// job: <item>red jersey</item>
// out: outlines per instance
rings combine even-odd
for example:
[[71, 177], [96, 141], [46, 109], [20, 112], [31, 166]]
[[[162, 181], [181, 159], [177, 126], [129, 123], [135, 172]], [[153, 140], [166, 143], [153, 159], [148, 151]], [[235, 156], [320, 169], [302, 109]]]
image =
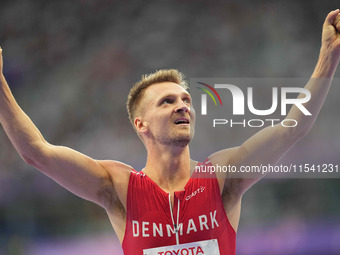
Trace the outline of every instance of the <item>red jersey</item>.
[[164, 255], [168, 255], [185, 254], [189, 255], [204, 254], [213, 254], [234, 255], [236, 244], [236, 234], [229, 221], [224, 209], [220, 193], [218, 182], [214, 174], [203, 173], [197, 170], [201, 164], [212, 165], [207, 159], [204, 163], [199, 163], [185, 187], [183, 191], [174, 192], [174, 208], [171, 208], [170, 195], [162, 190], [159, 186], [143, 173], [133, 170], [130, 175], [127, 197], [127, 214], [125, 235], [122, 246], [125, 255], [147, 255], [151, 254]]

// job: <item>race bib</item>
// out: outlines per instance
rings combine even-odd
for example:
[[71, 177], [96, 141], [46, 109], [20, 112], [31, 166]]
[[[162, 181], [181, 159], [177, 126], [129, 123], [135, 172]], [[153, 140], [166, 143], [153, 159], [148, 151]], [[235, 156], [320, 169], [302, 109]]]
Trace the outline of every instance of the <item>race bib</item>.
[[195, 242], [188, 243], [176, 245], [166, 246], [156, 248], [146, 249], [143, 250], [143, 255], [202, 255], [200, 254], [209, 255], [220, 255], [217, 239], [213, 239], [211, 240], [210, 240]]

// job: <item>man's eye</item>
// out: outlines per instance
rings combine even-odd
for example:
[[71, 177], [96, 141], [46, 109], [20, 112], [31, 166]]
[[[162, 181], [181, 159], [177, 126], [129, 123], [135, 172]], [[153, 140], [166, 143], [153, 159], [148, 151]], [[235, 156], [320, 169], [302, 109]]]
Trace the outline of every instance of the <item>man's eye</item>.
[[186, 98], [182, 100], [185, 101], [183, 102], [190, 104], [191, 102], [192, 101], [188, 98]]
[[170, 99], [164, 99], [162, 102], [162, 104], [171, 104], [172, 102], [172, 100]]

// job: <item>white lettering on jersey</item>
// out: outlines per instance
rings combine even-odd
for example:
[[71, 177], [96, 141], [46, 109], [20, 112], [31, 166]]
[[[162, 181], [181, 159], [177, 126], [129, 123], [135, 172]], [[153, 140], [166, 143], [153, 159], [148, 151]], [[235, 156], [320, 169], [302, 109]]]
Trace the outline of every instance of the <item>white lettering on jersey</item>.
[[213, 230], [214, 226], [215, 223], [218, 228], [219, 226], [219, 225], [216, 219], [216, 212], [217, 212], [215, 209], [214, 214], [213, 216], [211, 211], [210, 214], [211, 221], [212, 228]]
[[133, 237], [138, 237], [139, 235], [139, 225], [138, 221], [134, 221], [133, 219], [132, 223]]
[[189, 219], [188, 224], [188, 226], [186, 234], [189, 234], [190, 232], [190, 231], [194, 230], [192, 231], [197, 232], [197, 229], [193, 220], [194, 219]]
[[149, 235], [150, 234], [146, 233], [149, 229], [147, 226], [149, 225], [149, 222], [142, 222], [142, 236], [145, 237], [149, 237]]
[[200, 217], [199, 215], [200, 228], [201, 232], [203, 229], [203, 225], [208, 231], [209, 229], [209, 228], [207, 224], [207, 222], [208, 220], [206, 215], [201, 215]]
[[197, 190], [193, 192], [185, 198], [187, 199], [185, 200], [188, 200], [200, 193], [202, 193], [205, 189], [205, 187], [204, 186], [200, 186]]
[[[175, 234], [174, 226], [171, 224], [165, 224], [161, 223], [149, 222], [144, 221], [140, 222], [133, 220], [132, 223], [132, 231], [133, 237], [139, 237], [140, 235], [143, 237], [158, 237], [156, 236], [163, 237], [165, 234], [165, 230], [168, 237], [170, 237]], [[217, 214], [217, 209], [213, 212], [209, 212], [209, 216], [204, 214], [199, 216], [195, 219], [189, 219], [188, 222], [180, 223], [178, 225], [178, 229], [179, 235], [188, 234], [192, 232], [203, 231], [213, 229], [220, 226], [216, 218]]]
[[163, 230], [162, 223], [161, 225], [160, 223], [158, 228], [156, 223], [153, 223], [153, 230], [154, 236], [156, 236], [156, 232], [158, 233], [160, 237], [163, 237]]
[[172, 234], [170, 233], [175, 234], [175, 231], [171, 225], [167, 224], [166, 225], [168, 237], [172, 236], [170, 235]]

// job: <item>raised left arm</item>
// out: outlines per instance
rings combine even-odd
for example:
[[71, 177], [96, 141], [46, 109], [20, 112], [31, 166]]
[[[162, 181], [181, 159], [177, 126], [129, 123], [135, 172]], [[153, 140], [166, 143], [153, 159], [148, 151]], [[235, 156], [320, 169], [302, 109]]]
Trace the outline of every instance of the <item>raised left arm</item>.
[[[340, 18], [339, 9], [329, 13], [326, 18], [323, 26], [322, 37], [322, 44], [318, 61], [310, 80], [305, 87], [311, 94], [311, 99], [303, 105], [312, 115], [306, 115], [297, 107], [294, 104], [286, 117], [287, 120], [292, 119], [297, 121], [298, 125], [295, 127], [283, 127], [282, 125], [268, 126], [251, 137], [239, 147], [220, 151], [210, 156], [210, 159], [213, 164], [225, 165], [229, 164], [238, 167], [249, 165], [247, 166], [266, 164], [275, 164], [296, 142], [307, 134], [313, 125], [323, 104], [331, 84], [332, 79], [340, 59]], [[232, 192], [235, 195], [240, 196], [264, 175], [260, 174], [247, 179], [247, 176], [239, 178], [234, 178], [230, 173], [226, 174], [219, 174], [220, 187], [224, 186], [224, 188], [228, 187], [228, 193]], [[305, 97], [305, 94], [300, 94], [299, 98]], [[230, 187], [232, 187], [233, 191], [229, 191]], [[225, 180], [224, 184], [220, 180]]]

